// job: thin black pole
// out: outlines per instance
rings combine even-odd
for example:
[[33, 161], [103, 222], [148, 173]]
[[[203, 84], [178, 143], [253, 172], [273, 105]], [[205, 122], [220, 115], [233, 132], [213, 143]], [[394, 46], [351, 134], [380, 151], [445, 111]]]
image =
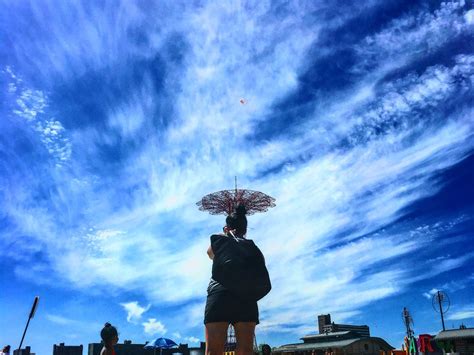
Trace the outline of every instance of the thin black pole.
[[29, 317], [23, 334], [18, 350], [18, 355], [20, 354], [22, 344], [24, 340], [24, 338], [26, 334], [27, 329], [29, 325], [30, 320], [31, 318]]
[[39, 296], [36, 296], [31, 310], [29, 315], [27, 323], [18, 349], [18, 355], [20, 354], [21, 348], [23, 342], [29, 325], [30, 321], [34, 316], [39, 300]]
[[437, 293], [441, 316], [442, 324], [443, 331], [445, 331], [445, 326], [443, 312], [441, 300], [441, 297], [443, 297], [440, 293], [440, 291], [437, 292]]

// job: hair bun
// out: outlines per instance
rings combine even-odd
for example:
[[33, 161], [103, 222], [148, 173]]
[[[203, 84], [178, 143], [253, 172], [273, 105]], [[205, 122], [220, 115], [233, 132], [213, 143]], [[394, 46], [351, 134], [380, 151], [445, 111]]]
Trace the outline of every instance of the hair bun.
[[245, 205], [241, 204], [239, 204], [236, 208], [236, 210], [235, 211], [237, 216], [245, 216], [247, 212]]
[[107, 322], [106, 322], [104, 326], [105, 327], [111, 327], [112, 326], [111, 323]]

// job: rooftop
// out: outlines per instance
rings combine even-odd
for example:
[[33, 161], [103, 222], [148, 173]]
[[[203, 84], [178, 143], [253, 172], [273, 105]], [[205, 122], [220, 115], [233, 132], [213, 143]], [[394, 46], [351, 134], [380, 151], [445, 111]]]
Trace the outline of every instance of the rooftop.
[[464, 329], [457, 329], [441, 331], [438, 335], [434, 336], [436, 340], [444, 340], [460, 338], [474, 338], [474, 328], [466, 328]]
[[320, 339], [338, 337], [342, 337], [346, 336], [350, 334], [354, 334], [353, 332], [349, 331], [342, 331], [338, 332], [333, 332], [318, 334], [310, 334], [305, 336], [301, 338], [301, 340], [316, 339]]
[[[287, 352], [302, 351], [316, 349], [339, 348], [347, 347], [356, 342], [361, 341], [367, 340], [371, 341], [375, 341], [383, 347], [393, 349], [393, 347], [381, 338], [375, 337], [356, 337], [358, 338], [345, 339], [328, 341], [313, 343], [307, 343], [289, 344], [278, 347], [275, 351], [282, 352]], [[344, 331], [340, 333], [345, 333]]]
[[347, 346], [351, 344], [360, 340], [360, 338], [353, 339], [347, 339], [335, 341], [332, 341], [317, 343], [290, 344], [281, 346], [278, 349], [278, 351], [286, 351], [290, 352], [296, 350], [306, 350], [318, 348], [323, 348], [321, 349], [330, 348], [338, 348]]

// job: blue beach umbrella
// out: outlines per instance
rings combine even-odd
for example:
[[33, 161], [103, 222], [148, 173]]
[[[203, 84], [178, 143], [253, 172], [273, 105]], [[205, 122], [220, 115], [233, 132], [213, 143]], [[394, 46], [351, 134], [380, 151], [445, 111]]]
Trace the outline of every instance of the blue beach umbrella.
[[143, 347], [146, 349], [154, 349], [155, 351], [154, 353], [156, 354], [156, 349], [160, 349], [160, 355], [162, 354], [162, 349], [168, 349], [179, 346], [172, 340], [167, 338], [158, 338], [153, 341], [148, 343]]

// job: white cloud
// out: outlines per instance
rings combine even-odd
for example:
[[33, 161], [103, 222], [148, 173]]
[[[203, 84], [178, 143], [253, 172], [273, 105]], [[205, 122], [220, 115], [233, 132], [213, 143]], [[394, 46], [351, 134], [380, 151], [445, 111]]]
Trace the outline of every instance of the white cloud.
[[72, 145], [61, 122], [53, 117], [48, 111], [49, 99], [47, 95], [41, 90], [34, 90], [27, 88], [21, 79], [15, 75], [10, 67], [7, 67], [5, 71], [9, 74], [10, 85], [16, 89], [9, 92], [15, 94], [17, 98], [12, 112], [17, 116], [25, 120], [38, 135], [40, 140], [49, 154], [56, 160], [56, 167], [61, 167], [70, 159], [72, 152]]
[[[308, 51], [318, 44], [320, 28], [327, 28], [325, 21], [300, 24], [308, 11], [296, 5], [284, 19], [272, 17], [266, 3], [257, 3], [250, 13], [240, 6], [210, 3], [197, 10], [179, 12], [188, 22], [167, 18], [169, 27], [156, 25], [154, 8], [147, 14], [128, 2], [86, 12], [79, 2], [60, 6], [52, 12], [53, 3], [46, 2], [44, 13], [52, 13], [50, 34], [59, 39], [42, 46], [33, 43], [36, 64], [65, 80], [78, 77], [87, 72], [126, 66], [128, 62], [113, 63], [129, 56], [141, 61], [161, 54], [170, 28], [178, 31], [188, 46], [184, 63], [175, 71], [172, 61], [165, 63], [172, 77], [166, 80], [174, 110], [169, 124], [158, 129], [150, 123], [162, 100], [147, 80], [123, 100], [109, 107], [105, 102], [106, 128], [78, 127], [71, 134], [61, 123], [61, 119], [47, 115], [49, 97], [43, 92], [29, 89], [12, 73], [11, 95], [18, 95], [14, 113], [32, 127], [59, 162], [67, 160], [68, 169], [47, 175], [52, 187], [47, 206], [37, 203], [36, 177], [32, 174], [14, 189], [2, 208], [19, 226], [6, 234], [1, 243], [14, 240], [16, 248], [30, 256], [43, 250], [49, 267], [23, 267], [20, 275], [54, 273], [76, 288], [139, 291], [152, 302], [182, 305], [187, 327], [201, 327], [204, 295], [212, 266], [206, 255], [209, 233], [221, 230], [224, 219], [198, 212], [194, 203], [210, 191], [232, 187], [234, 175], [239, 175], [239, 186], [262, 190], [277, 198], [277, 207], [264, 215], [249, 216], [249, 237], [254, 238], [264, 251], [273, 282], [273, 291], [261, 303], [261, 330], [304, 333], [313, 326], [315, 314], [331, 312], [341, 322], [358, 314], [359, 308], [400, 292], [416, 279], [413, 269], [396, 261], [414, 254], [444, 233], [433, 226], [410, 225], [360, 238], [397, 220], [413, 202], [433, 194], [442, 187], [432, 177], [462, 160], [472, 148], [472, 110], [456, 111], [434, 124], [415, 115], [421, 110], [439, 106], [462, 91], [458, 84], [472, 85], [473, 56], [457, 56], [452, 66], [437, 65], [388, 83], [380, 80], [394, 67], [408, 62], [428, 44], [438, 47], [466, 29], [469, 13], [462, 15], [458, 3], [446, 3], [434, 14], [404, 17], [355, 47], [360, 58], [371, 70], [342, 96], [325, 98], [313, 113], [288, 127], [281, 135], [253, 142], [249, 139], [281, 99], [298, 89], [300, 74], [308, 68]], [[146, 130], [145, 138], [109, 171], [99, 146], [107, 145], [122, 153], [121, 143]], [[427, 278], [465, 264], [471, 255], [428, 262], [429, 270], [416, 277]], [[143, 26], [148, 45], [142, 51], [128, 38], [135, 26]], [[147, 309], [135, 302], [123, 303], [129, 321], [138, 321]], [[165, 325], [152, 317], [142, 324], [147, 334], [166, 334]], [[73, 13], [82, 33], [76, 39], [60, 17]], [[118, 20], [112, 31], [103, 20], [112, 17]], [[288, 167], [266, 175], [266, 171], [282, 165]], [[14, 239], [20, 234], [30, 236], [20, 240]], [[240, 106], [241, 96], [249, 102]], [[363, 65], [353, 70], [364, 73]], [[351, 143], [341, 148], [342, 141]]]
[[364, 44], [356, 45], [356, 49], [364, 59], [361, 64], [365, 70], [372, 70], [374, 66], [382, 65], [392, 69], [410, 61], [420, 56], [420, 52], [428, 53], [432, 53], [447, 43], [453, 38], [461, 34], [469, 31], [469, 11], [463, 12], [464, 6], [463, 1], [452, 1], [448, 2], [443, 2], [437, 10], [433, 12], [429, 12], [421, 11], [417, 13], [410, 13], [394, 20], [385, 28], [377, 33], [369, 36], [365, 39]]
[[430, 291], [426, 292], [425, 291], [422, 295], [426, 298], [430, 300], [432, 299], [433, 295], [437, 293], [438, 291], [438, 289], [431, 289]]
[[[432, 288], [430, 291], [422, 293], [424, 297], [431, 300], [433, 295], [439, 290], [440, 291], [444, 291], [450, 293], [458, 291], [470, 286], [471, 282], [473, 279], [472, 274], [470, 277], [458, 280], [452, 280], [446, 283], [445, 283], [437, 288]], [[447, 258], [443, 257], [439, 257], [434, 260], [434, 262], [438, 262]]]
[[57, 324], [62, 325], [69, 325], [75, 323], [75, 321], [71, 319], [58, 315], [50, 314], [46, 314], [45, 317], [50, 321]]
[[200, 341], [200, 339], [192, 336], [188, 337], [187, 336], [186, 340], [191, 343], [199, 343]]
[[433, 272], [436, 274], [445, 272], [461, 267], [465, 262], [474, 257], [474, 252], [470, 252], [472, 253], [467, 253], [458, 257], [452, 257], [446, 256], [448, 257], [436, 261], [435, 265], [433, 265]]
[[157, 334], [164, 335], [167, 331], [166, 327], [159, 321], [158, 321], [154, 318], [149, 318], [147, 322], [142, 323], [145, 333], [149, 335], [155, 335]]
[[121, 305], [125, 310], [127, 313], [127, 321], [130, 322], [138, 322], [141, 318], [143, 313], [150, 309], [150, 305], [149, 305], [145, 307], [140, 306], [137, 301], [132, 301], [134, 302], [122, 303], [121, 304]]
[[449, 320], [459, 320], [470, 319], [474, 319], [474, 305], [470, 305], [463, 306], [461, 310], [454, 311], [453, 309], [450, 313], [448, 313], [446, 318]]
[[466, 23], [471, 25], [474, 24], [474, 10], [472, 9], [465, 13], [464, 17], [466, 21]]

